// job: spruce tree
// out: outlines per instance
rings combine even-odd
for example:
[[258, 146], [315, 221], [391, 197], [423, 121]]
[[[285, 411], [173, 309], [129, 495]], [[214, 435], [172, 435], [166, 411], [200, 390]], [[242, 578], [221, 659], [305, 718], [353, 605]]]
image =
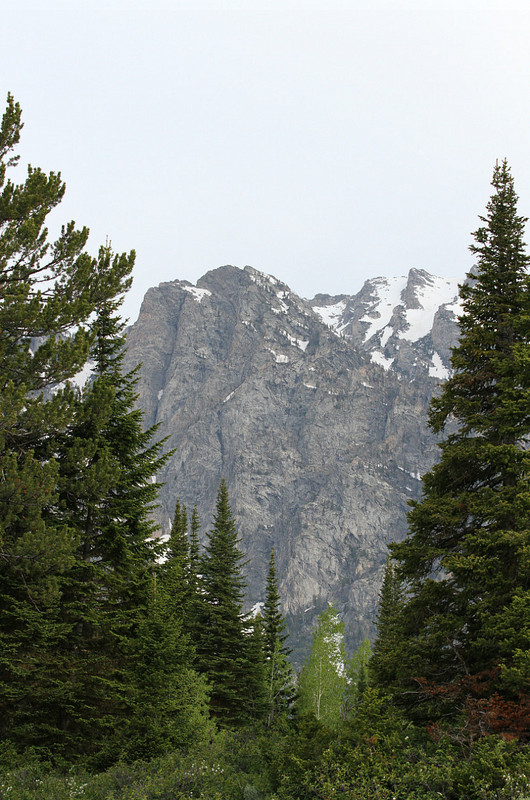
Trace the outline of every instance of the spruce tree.
[[[61, 202], [65, 188], [59, 173], [46, 174], [30, 166], [24, 183], [15, 184], [6, 176], [18, 157], [11, 154], [19, 141], [22, 126], [20, 106], [9, 95], [0, 127], [0, 601], [0, 735], [18, 747], [30, 745], [45, 749], [60, 731], [56, 708], [69, 702], [61, 677], [69, 667], [60, 654], [66, 652], [71, 629], [62, 617], [61, 606], [69, 572], [77, 559], [78, 531], [58, 512], [58, 441], [72, 422], [75, 411], [75, 393], [68, 382], [85, 364], [92, 338], [91, 317], [99, 302], [120, 296], [129, 286], [134, 253], [109, 263], [105, 258], [93, 258], [84, 250], [89, 230], [68, 222], [55, 242], [50, 241], [45, 225], [47, 216]], [[96, 271], [101, 275], [96, 285], [92, 278]]]
[[216, 509], [213, 526], [208, 535], [208, 541], [200, 563], [200, 616], [197, 627], [198, 637], [193, 643], [196, 648], [198, 669], [206, 675], [211, 687], [210, 707], [212, 715], [221, 725], [232, 727], [247, 723], [251, 715], [249, 704], [252, 691], [252, 672], [248, 654], [248, 639], [243, 612], [244, 591], [246, 586], [242, 573], [243, 555], [238, 548], [238, 537], [234, 518], [230, 508], [226, 483], [222, 480], [217, 496]]
[[186, 506], [177, 498], [170, 536], [165, 549], [165, 561], [161, 571], [163, 575], [171, 573], [173, 600], [175, 607], [179, 607], [179, 613], [183, 621], [188, 614], [192, 590], [190, 556], [190, 548], [188, 538], [188, 522]]
[[268, 691], [265, 654], [263, 620], [260, 614], [248, 620], [246, 635], [247, 640], [246, 649], [248, 692], [246, 703], [249, 718], [254, 722], [260, 722], [265, 719], [268, 711]]
[[263, 637], [265, 660], [265, 674], [267, 689], [267, 713], [266, 718], [267, 724], [271, 725], [279, 713], [286, 712], [294, 697], [294, 674], [288, 659], [291, 651], [285, 644], [287, 637], [285, 630], [285, 620], [280, 610], [280, 597], [277, 584], [274, 551], [272, 548], [269, 565], [266, 588], [266, 597], [263, 609]]
[[200, 547], [198, 534], [201, 524], [196, 504], [194, 506], [191, 518], [188, 558], [189, 573], [188, 578], [188, 602], [186, 612], [183, 619], [184, 630], [188, 635], [192, 644], [199, 642], [201, 635], [201, 622], [203, 607], [200, 572]]
[[195, 745], [213, 732], [209, 717], [208, 691], [205, 677], [197, 673], [193, 665], [194, 653], [183, 627], [183, 611], [180, 598], [178, 574], [165, 570], [159, 575], [154, 573], [150, 601], [140, 619], [129, 656], [128, 681], [128, 694], [129, 708], [123, 754], [128, 758], [151, 758], [179, 748]]
[[200, 555], [200, 550], [198, 534], [201, 524], [196, 504], [195, 504], [192, 512], [189, 545], [189, 558], [190, 576], [195, 577], [198, 575]]
[[526, 703], [530, 691], [528, 665], [530, 605], [529, 569], [530, 523], [530, 298], [528, 270], [529, 260], [522, 237], [526, 220], [517, 213], [517, 198], [508, 164], [496, 165], [492, 183], [494, 190], [471, 249], [477, 260], [460, 292], [463, 305], [460, 340], [452, 355], [453, 374], [431, 406], [430, 425], [435, 432], [447, 431], [439, 462], [423, 479], [423, 498], [412, 506], [409, 538], [391, 548], [410, 592], [403, 611], [406, 647], [403, 653], [409, 675], [418, 679], [425, 691], [418, 693], [418, 683], [403, 682], [403, 698], [412, 698], [414, 703], [429, 694], [433, 698], [460, 696], [460, 705], [469, 704], [473, 692], [492, 704], [495, 696], [506, 703]]
[[401, 620], [403, 593], [401, 581], [397, 574], [395, 562], [388, 556], [386, 563], [379, 599], [379, 607], [376, 621], [377, 633], [370, 660], [370, 674], [375, 684], [381, 687], [390, 687], [396, 682], [402, 659], [401, 649], [403, 645], [402, 627]]
[[[133, 711], [130, 694], [132, 683], [129, 677], [138, 631], [148, 611], [159, 546], [153, 537], [156, 528], [151, 518], [159, 487], [153, 479], [169, 456], [161, 454], [162, 442], [151, 443], [155, 429], [142, 431], [142, 413], [134, 408], [135, 372], [122, 376], [124, 324], [116, 314], [120, 302], [104, 300], [98, 306], [93, 324], [94, 340], [91, 352], [95, 380], [84, 391], [78, 401], [73, 422], [59, 440], [57, 456], [59, 467], [58, 487], [60, 518], [77, 532], [79, 539], [75, 562], [66, 575], [68, 582], [61, 603], [62, 621], [72, 627], [67, 648], [77, 667], [64, 677], [66, 686], [70, 675], [74, 675], [78, 689], [75, 698], [65, 707], [58, 704], [57, 713], [61, 715], [63, 736], [57, 738], [56, 747], [63, 741], [65, 750], [108, 762], [118, 753]], [[102, 263], [113, 260], [109, 247], [100, 254]], [[96, 285], [104, 273], [96, 272], [92, 279]]]

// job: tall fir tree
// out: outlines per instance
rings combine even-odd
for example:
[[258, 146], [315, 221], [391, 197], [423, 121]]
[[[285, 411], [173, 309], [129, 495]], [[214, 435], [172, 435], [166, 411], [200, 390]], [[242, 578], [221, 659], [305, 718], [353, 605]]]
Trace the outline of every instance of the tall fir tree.
[[247, 641], [246, 645], [247, 675], [249, 692], [246, 702], [248, 716], [250, 721], [258, 723], [265, 719], [268, 711], [268, 688], [267, 684], [263, 620], [259, 613], [252, 618], [248, 620], [246, 634]]
[[166, 570], [160, 567], [160, 574], [154, 573], [148, 607], [141, 616], [130, 655], [130, 666], [127, 672], [130, 710], [126, 726], [127, 740], [122, 753], [128, 758], [151, 758], [175, 749], [197, 744], [214, 731], [209, 714], [209, 697], [206, 679], [194, 669], [194, 652], [183, 624], [185, 616], [180, 589], [179, 571]]
[[402, 583], [397, 573], [395, 562], [389, 555], [387, 559], [379, 599], [379, 606], [376, 620], [377, 632], [370, 660], [370, 673], [372, 681], [378, 686], [388, 688], [396, 682], [398, 673], [403, 662], [402, 648], [404, 647], [404, 639], [402, 629], [402, 605], [404, 597]]
[[274, 550], [272, 548], [269, 565], [266, 588], [266, 597], [263, 608], [263, 639], [265, 659], [265, 670], [267, 705], [266, 722], [270, 726], [280, 713], [287, 711], [294, 698], [294, 673], [288, 660], [291, 650], [286, 646], [287, 634], [285, 630], [286, 624], [280, 609], [281, 598], [278, 589], [275, 564]]
[[[103, 299], [98, 305], [94, 322], [94, 341], [91, 352], [95, 381], [85, 388], [78, 402], [73, 422], [59, 440], [58, 455], [59, 470], [58, 485], [60, 517], [79, 534], [75, 563], [67, 573], [68, 583], [61, 602], [62, 619], [73, 629], [69, 639], [69, 651], [76, 662], [76, 670], [69, 669], [68, 676], [74, 676], [78, 686], [77, 697], [65, 708], [58, 705], [57, 713], [61, 715], [63, 736], [57, 738], [56, 747], [62, 740], [66, 750], [93, 757], [103, 764], [114, 758], [122, 746], [128, 723], [133, 715], [129, 674], [138, 632], [149, 607], [153, 574], [156, 570], [159, 546], [153, 537], [156, 528], [151, 518], [157, 495], [156, 475], [169, 456], [161, 454], [162, 442], [152, 443], [155, 428], [143, 432], [141, 411], [134, 409], [135, 372], [122, 376], [124, 324], [116, 314], [120, 302]], [[99, 254], [102, 264], [115, 260], [108, 246]], [[95, 271], [92, 280], [95, 285], [105, 278], [105, 271]]]
[[[25, 182], [15, 185], [6, 176], [19, 157], [10, 155], [19, 142], [22, 125], [20, 107], [9, 95], [0, 127], [0, 601], [0, 736], [20, 747], [31, 745], [46, 749], [60, 730], [55, 708], [68, 705], [69, 697], [59, 677], [67, 669], [57, 654], [64, 652], [71, 630], [62, 618], [61, 605], [69, 574], [76, 560], [79, 542], [78, 531], [58, 512], [58, 440], [72, 423], [75, 410], [75, 394], [68, 382], [85, 364], [92, 338], [91, 317], [100, 302], [118, 297], [129, 287], [134, 254], [119, 256], [111, 264], [103, 257], [93, 259], [85, 250], [89, 229], [77, 230], [73, 221], [64, 226], [58, 239], [50, 242], [45, 224], [48, 214], [61, 203], [65, 188], [59, 173], [46, 174], [29, 166]], [[101, 275], [97, 287], [91, 277], [96, 271]]]
[[238, 538], [235, 522], [229, 503], [227, 486], [223, 478], [218, 491], [214, 521], [200, 564], [200, 615], [197, 621], [198, 638], [194, 642], [199, 670], [206, 675], [211, 687], [210, 707], [212, 715], [221, 726], [235, 727], [247, 723], [252, 716], [251, 699], [255, 689], [253, 667], [249, 660], [249, 637], [245, 630], [248, 626], [243, 614], [244, 592], [246, 585], [242, 572], [244, 556], [238, 548]]
[[[528, 654], [530, 647], [530, 568], [528, 557], [530, 542], [530, 298], [527, 256], [523, 239], [525, 219], [517, 214], [517, 197], [509, 167], [505, 161], [495, 167], [492, 184], [494, 191], [471, 248], [477, 262], [460, 291], [463, 306], [460, 340], [452, 355], [453, 375], [445, 384], [440, 396], [431, 402], [430, 425], [435, 432], [449, 431], [441, 445], [441, 460], [423, 479], [423, 496], [409, 514], [410, 532], [407, 540], [391, 548], [410, 591], [404, 608], [407, 672], [420, 680], [436, 706], [441, 696], [457, 698], [463, 708], [473, 700], [491, 702], [490, 729], [495, 729], [495, 697], [515, 707], [528, 702], [529, 687]], [[404, 697], [422, 697], [403, 681]]]
[[200, 562], [200, 553], [199, 532], [201, 523], [196, 504], [194, 506], [191, 517], [188, 557], [189, 568], [188, 583], [188, 601], [187, 610], [183, 620], [184, 630], [188, 635], [192, 644], [199, 641], [201, 636], [201, 622], [203, 606], [203, 598], [202, 594], [200, 573], [201, 569]]
[[175, 607], [179, 608], [180, 615], [183, 620], [188, 615], [192, 589], [190, 555], [190, 546], [188, 538], [188, 518], [186, 506], [177, 499], [175, 509], [174, 516], [169, 538], [165, 550], [165, 560], [161, 570], [163, 575], [171, 573], [173, 600]]

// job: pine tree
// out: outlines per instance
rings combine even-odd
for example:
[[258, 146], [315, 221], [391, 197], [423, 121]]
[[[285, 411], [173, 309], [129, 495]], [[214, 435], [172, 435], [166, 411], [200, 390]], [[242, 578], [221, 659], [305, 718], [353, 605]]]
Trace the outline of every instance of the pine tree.
[[213, 716], [221, 725], [232, 727], [243, 724], [250, 719], [249, 700], [252, 690], [252, 680], [248, 654], [248, 638], [245, 634], [245, 623], [243, 613], [244, 590], [246, 585], [241, 571], [244, 557], [238, 548], [238, 538], [234, 519], [230, 508], [226, 484], [223, 479], [218, 492], [213, 527], [208, 536], [208, 541], [200, 563], [200, 618], [198, 622], [199, 637], [192, 643], [196, 646], [198, 668], [207, 678], [211, 687], [210, 709]]
[[[528, 265], [523, 236], [526, 219], [517, 214], [517, 198], [509, 168], [505, 162], [495, 167], [492, 184], [494, 191], [471, 248], [477, 262], [460, 291], [463, 304], [460, 341], [452, 356], [453, 374], [431, 406], [430, 425], [435, 432], [449, 431], [441, 445], [441, 461], [423, 478], [423, 496], [410, 513], [410, 534], [405, 541], [392, 547], [403, 577], [408, 583], [409, 595], [403, 611], [408, 675], [418, 678], [431, 697], [456, 697], [460, 686], [463, 705], [470, 700], [472, 684], [479, 685], [482, 698], [497, 696], [514, 703], [529, 696], [528, 666], [530, 601], [528, 549], [530, 544], [530, 448], [530, 301]], [[410, 683], [407, 696], [415, 697]]]
[[298, 705], [303, 712], [313, 713], [317, 719], [333, 729], [340, 724], [340, 713], [347, 682], [345, 663], [346, 658], [344, 646], [344, 624], [340, 619], [335, 608], [331, 606], [319, 616], [314, 636], [310, 655], [303, 668], [299, 678], [298, 689], [299, 694]]
[[[63, 652], [71, 630], [61, 617], [61, 604], [69, 572], [76, 560], [78, 533], [58, 512], [57, 484], [59, 467], [56, 455], [58, 439], [72, 422], [76, 397], [68, 382], [85, 364], [92, 337], [90, 319], [99, 302], [120, 296], [129, 287], [134, 252], [111, 263], [90, 257], [85, 251], [88, 229], [77, 230], [73, 221], [64, 226], [58, 240], [50, 243], [45, 225], [47, 215], [61, 202], [65, 189], [59, 173], [46, 174], [30, 166], [25, 181], [17, 185], [7, 178], [7, 171], [18, 159], [9, 155], [19, 142], [22, 125], [20, 107], [9, 94], [0, 129], [0, 601], [0, 735], [18, 746], [46, 747], [57, 733], [55, 708], [67, 700], [60, 676], [67, 669], [56, 654]], [[101, 274], [96, 286], [92, 279], [94, 272]]]
[[267, 689], [267, 712], [266, 719], [269, 727], [280, 713], [287, 711], [294, 698], [294, 674], [288, 659], [291, 651], [285, 644], [287, 637], [285, 630], [285, 620], [280, 610], [280, 597], [277, 584], [274, 552], [272, 548], [270, 558], [266, 588], [266, 597], [263, 609], [263, 623], [265, 666], [265, 674]]

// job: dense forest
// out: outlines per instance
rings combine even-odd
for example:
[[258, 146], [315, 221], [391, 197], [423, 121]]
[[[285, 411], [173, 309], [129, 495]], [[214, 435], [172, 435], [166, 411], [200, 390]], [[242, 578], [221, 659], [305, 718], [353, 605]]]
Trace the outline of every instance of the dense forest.
[[[491, 200], [474, 236], [475, 265], [462, 288], [461, 340], [453, 352], [453, 373], [431, 405], [430, 426], [442, 436], [439, 462], [423, 479], [423, 497], [410, 508], [408, 538], [391, 546], [380, 597], [376, 639], [348, 657], [344, 649], [344, 625], [332, 605], [320, 615], [309, 656], [298, 676], [292, 670], [273, 553], [263, 579], [265, 601], [259, 613], [245, 615], [245, 563], [225, 481], [220, 484], [212, 525], [201, 548], [199, 515], [176, 500], [169, 540], [159, 538], [150, 514], [158, 498], [156, 476], [169, 454], [155, 427], [144, 432], [141, 412], [135, 408], [135, 372], [123, 374], [124, 326], [118, 311], [131, 281], [135, 253], [114, 254], [107, 243], [94, 258], [85, 251], [89, 231], [68, 222], [55, 242], [49, 239], [45, 221], [66, 190], [60, 175], [29, 167], [23, 184], [10, 180], [22, 127], [20, 107], [9, 94], [0, 134], [0, 798], [86, 798], [254, 800], [461, 798], [480, 800], [529, 797], [530, 789], [530, 292], [523, 217], [518, 215], [513, 179], [507, 162], [495, 165]], [[76, 378], [89, 364], [92, 376], [80, 389]]]

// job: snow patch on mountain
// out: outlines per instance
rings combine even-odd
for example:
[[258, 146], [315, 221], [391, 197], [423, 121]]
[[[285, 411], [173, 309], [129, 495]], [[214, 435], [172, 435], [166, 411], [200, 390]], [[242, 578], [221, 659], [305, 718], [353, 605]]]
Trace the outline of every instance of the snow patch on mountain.
[[415, 308], [409, 308], [405, 309], [406, 330], [399, 332], [398, 336], [412, 342], [417, 341], [425, 336], [432, 330], [435, 314], [441, 306], [455, 305], [458, 292], [457, 280], [440, 278], [423, 273], [424, 282], [414, 287], [414, 295], [419, 307]]
[[212, 293], [207, 289], [202, 288], [187, 284], [181, 284], [181, 287], [187, 292], [192, 295], [195, 300], [200, 303], [205, 296], [211, 296]]
[[341, 328], [343, 321], [343, 316], [346, 306], [346, 301], [343, 300], [335, 304], [327, 306], [314, 306], [313, 310], [320, 318], [324, 324], [331, 328], [336, 332]]
[[394, 313], [395, 308], [400, 304], [402, 294], [407, 284], [407, 277], [399, 277], [395, 278], [377, 278], [370, 281], [371, 288], [374, 301], [367, 315], [361, 318], [360, 322], [368, 323], [368, 327], [364, 336], [364, 342], [368, 342], [374, 335], [386, 327], [390, 322]]
[[433, 365], [429, 367], [429, 375], [432, 377], [439, 378], [443, 380], [448, 379], [450, 374], [449, 370], [445, 367], [440, 356], [437, 352], [434, 352], [431, 359]]
[[386, 370], [390, 369], [394, 363], [394, 358], [386, 358], [382, 352], [376, 350], [371, 353], [371, 361], [381, 366]]

